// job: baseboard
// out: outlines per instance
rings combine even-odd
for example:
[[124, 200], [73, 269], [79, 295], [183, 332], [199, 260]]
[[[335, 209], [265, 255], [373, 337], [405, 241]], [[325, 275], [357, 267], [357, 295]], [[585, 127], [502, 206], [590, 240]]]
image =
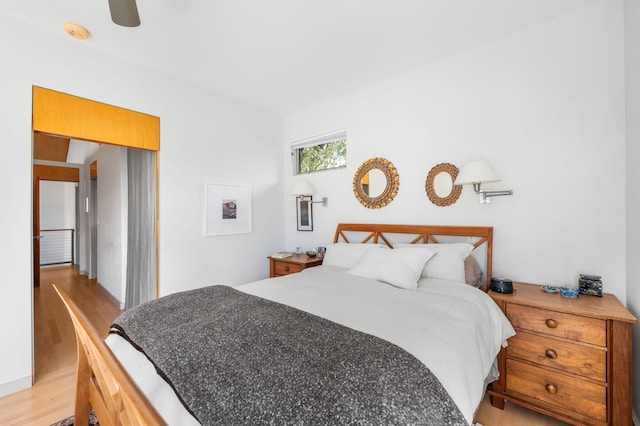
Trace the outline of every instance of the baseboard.
[[114, 296], [103, 286], [96, 280], [97, 285], [98, 285], [110, 301], [121, 308], [119, 309], [123, 310], [124, 308], [124, 303], [122, 303]]
[[15, 381], [0, 385], [0, 397], [1, 397], [23, 390], [32, 387], [32, 379], [31, 375], [26, 377], [22, 378]]
[[636, 410], [632, 410], [632, 416], [633, 424], [636, 426], [640, 426], [640, 422], [635, 411]]

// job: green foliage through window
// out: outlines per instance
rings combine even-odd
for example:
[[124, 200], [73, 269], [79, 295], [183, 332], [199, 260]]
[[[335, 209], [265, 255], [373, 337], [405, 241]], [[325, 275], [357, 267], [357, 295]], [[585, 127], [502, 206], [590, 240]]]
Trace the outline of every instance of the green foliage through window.
[[297, 159], [297, 173], [307, 173], [315, 171], [344, 167], [346, 166], [346, 138], [332, 142], [300, 148], [295, 150]]
[[292, 143], [291, 148], [292, 149], [293, 169], [294, 174], [304, 174], [317, 171], [346, 167], [346, 163], [347, 137], [346, 130], [340, 130]]

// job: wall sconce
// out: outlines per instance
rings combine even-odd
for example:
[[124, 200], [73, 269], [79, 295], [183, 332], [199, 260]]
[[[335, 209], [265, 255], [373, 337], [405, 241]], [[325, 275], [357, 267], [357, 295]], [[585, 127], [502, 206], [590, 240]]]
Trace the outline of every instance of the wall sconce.
[[480, 195], [480, 203], [490, 203], [490, 198], [496, 196], [513, 195], [513, 190], [507, 190], [499, 191], [481, 190], [481, 183], [499, 182], [500, 180], [493, 169], [488, 162], [480, 160], [467, 163], [461, 168], [453, 185], [461, 185], [472, 184], [475, 193]]
[[323, 197], [321, 201], [313, 201], [312, 196], [314, 189], [311, 184], [305, 181], [298, 181], [295, 182], [291, 191], [291, 195], [295, 195], [298, 198], [311, 200], [311, 203], [322, 203], [323, 208], [328, 206], [328, 197]]

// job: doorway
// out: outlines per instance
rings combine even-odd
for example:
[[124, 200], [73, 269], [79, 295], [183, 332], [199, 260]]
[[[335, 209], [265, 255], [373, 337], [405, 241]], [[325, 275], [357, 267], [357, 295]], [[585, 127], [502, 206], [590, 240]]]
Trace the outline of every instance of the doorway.
[[42, 181], [67, 182], [79, 183], [79, 169], [71, 167], [62, 167], [46, 165], [40, 165], [34, 164], [32, 168], [33, 172], [32, 198], [33, 212], [32, 220], [33, 234], [33, 286], [36, 287], [40, 285], [40, 268], [41, 260], [40, 256], [41, 248], [40, 211], [40, 186]]
[[[34, 134], [41, 134], [57, 138], [87, 141], [128, 148], [136, 148], [155, 152], [159, 151], [159, 118], [113, 106], [34, 86], [33, 91], [32, 129]], [[39, 235], [38, 224], [39, 208], [34, 196], [34, 241], [33, 247], [34, 275], [34, 285], [39, 281]], [[158, 160], [155, 156], [155, 195], [157, 193]], [[92, 266], [97, 264], [97, 243], [96, 250], [88, 250], [91, 256], [96, 255], [95, 262], [91, 261]], [[157, 256], [155, 256], [155, 287], [157, 296]], [[34, 171], [34, 195], [37, 191], [38, 175]], [[155, 226], [156, 236], [158, 220], [156, 195]], [[31, 365], [35, 365], [35, 351], [33, 351], [34, 357]], [[95, 181], [91, 181], [91, 185], [96, 190]], [[92, 273], [98, 272], [94, 267]], [[91, 237], [92, 242], [97, 240]]]

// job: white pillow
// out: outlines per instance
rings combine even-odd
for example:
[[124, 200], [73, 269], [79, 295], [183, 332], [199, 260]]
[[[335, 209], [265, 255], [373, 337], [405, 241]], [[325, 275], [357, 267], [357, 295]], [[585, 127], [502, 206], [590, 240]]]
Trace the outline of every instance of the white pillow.
[[396, 287], [408, 289], [416, 289], [418, 285], [418, 281], [425, 264], [435, 253], [427, 248], [411, 249], [405, 248], [390, 250], [370, 250], [359, 260], [355, 266], [346, 272], [351, 274], [373, 279], [390, 284]]
[[[466, 243], [453, 243], [449, 244], [442, 243], [432, 244], [425, 245], [436, 253], [424, 266], [422, 273], [422, 277], [429, 278], [436, 278], [450, 280], [465, 283], [465, 274], [464, 261], [474, 248], [473, 245]], [[420, 244], [396, 243], [393, 249], [404, 248], [408, 248], [417, 249], [426, 246]]]
[[323, 260], [323, 265], [343, 267], [344, 268], [350, 268], [354, 266], [362, 256], [366, 252], [370, 249], [386, 248], [386, 246], [377, 244], [345, 243], [334, 243], [326, 247], [326, 251]]

